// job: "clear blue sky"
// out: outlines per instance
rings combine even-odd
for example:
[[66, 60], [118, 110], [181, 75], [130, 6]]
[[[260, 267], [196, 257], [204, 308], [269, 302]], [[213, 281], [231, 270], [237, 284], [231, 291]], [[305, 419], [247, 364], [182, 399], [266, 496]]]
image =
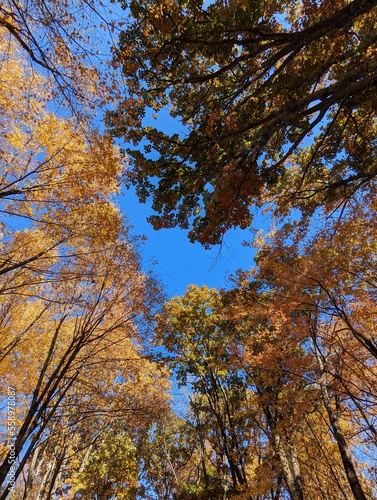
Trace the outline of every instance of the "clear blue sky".
[[[225, 242], [221, 248], [215, 247], [207, 251], [198, 243], [190, 243], [186, 231], [178, 228], [172, 229], [153, 230], [146, 218], [153, 213], [149, 205], [139, 203], [135, 194], [131, 191], [125, 191], [118, 201], [123, 212], [134, 227], [133, 234], [144, 234], [148, 238], [144, 245], [143, 258], [146, 267], [150, 267], [150, 263], [154, 258], [153, 270], [164, 284], [169, 297], [183, 294], [189, 284], [205, 285], [217, 288], [227, 285], [227, 275], [241, 268], [245, 270], [250, 268], [254, 263], [253, 258], [254, 252], [252, 248], [243, 246], [242, 241], [251, 241], [252, 235], [251, 230], [233, 230], [228, 232], [225, 237]], [[255, 229], [267, 228], [267, 218], [259, 216], [255, 220]]]

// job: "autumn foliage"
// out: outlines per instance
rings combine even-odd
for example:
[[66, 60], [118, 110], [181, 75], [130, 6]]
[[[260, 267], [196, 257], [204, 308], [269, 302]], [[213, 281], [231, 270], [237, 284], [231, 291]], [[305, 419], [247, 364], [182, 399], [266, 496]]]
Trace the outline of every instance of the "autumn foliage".
[[[376, 0], [207, 2], [186, 0], [101, 2], [43, 0], [0, 3], [0, 376], [2, 381], [0, 424], [0, 500], [286, 500], [372, 500], [377, 498], [377, 319], [376, 128]], [[255, 248], [255, 264], [232, 275], [224, 289], [191, 284], [183, 295], [165, 300], [157, 279], [143, 268], [140, 254], [142, 239], [134, 236], [116, 201], [123, 184], [135, 186], [141, 202], [152, 196], [155, 228], [178, 226], [190, 230], [189, 237], [207, 246], [219, 243], [229, 227], [250, 227], [255, 206], [270, 211], [271, 226], [246, 243]], [[168, 110], [180, 127], [177, 133], [161, 130], [159, 117]], [[130, 158], [114, 143], [114, 136], [126, 140]], [[106, 114], [108, 132], [93, 118]]]
[[[0, 498], [43, 500], [56, 497], [83, 498], [96, 494], [127, 498], [139, 488], [136, 446], [139, 439], [168, 408], [168, 375], [164, 367], [143, 356], [144, 342], [150, 333], [152, 313], [161, 299], [159, 286], [152, 276], [141, 269], [138, 239], [130, 236], [128, 226], [115, 202], [115, 197], [119, 192], [125, 165], [111, 138], [92, 127], [90, 113], [91, 89], [85, 88], [84, 82], [90, 83], [89, 69], [62, 50], [61, 41], [50, 34], [57, 45], [49, 47], [55, 58], [46, 50], [41, 61], [41, 47], [34, 46], [41, 35], [37, 26], [27, 24], [37, 21], [30, 10], [25, 11], [25, 24], [18, 26], [23, 7], [20, 3], [10, 16], [6, 12], [7, 6], [2, 4], [0, 10], [1, 63], [0, 67], [1, 161], [0, 205], [2, 214], [0, 252], [0, 372], [2, 381]], [[110, 479], [102, 461], [111, 451], [114, 461], [122, 461], [117, 472], [111, 462], [106, 465], [112, 475]], [[70, 76], [69, 96], [61, 92], [63, 68]], [[73, 99], [74, 85], [81, 82], [82, 100]], [[34, 8], [47, 15], [47, 3], [37, 3]], [[9, 407], [9, 390], [14, 398]], [[60, 9], [53, 1], [50, 6]]]
[[[155, 228], [177, 226], [190, 229], [189, 238], [208, 246], [219, 242], [230, 227], [247, 227], [252, 221], [252, 207], [274, 197], [286, 209], [299, 205], [306, 214], [316, 207], [353, 196], [353, 192], [375, 180], [375, 60], [376, 4], [375, 0], [335, 1], [216, 1], [208, 3], [187, 0], [182, 2], [132, 1], [126, 3], [132, 20], [121, 35], [117, 61], [123, 69], [128, 89], [117, 110], [109, 114], [109, 122], [115, 135], [141, 146], [128, 151], [135, 160], [129, 182], [135, 185], [141, 202], [151, 197], [154, 213], [150, 219]], [[173, 133], [144, 119], [149, 111], [166, 110], [181, 123]]]

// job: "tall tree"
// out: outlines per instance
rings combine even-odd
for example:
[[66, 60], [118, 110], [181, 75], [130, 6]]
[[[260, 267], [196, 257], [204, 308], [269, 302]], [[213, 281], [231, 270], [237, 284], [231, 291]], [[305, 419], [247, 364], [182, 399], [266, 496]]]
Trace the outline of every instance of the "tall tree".
[[[39, 267], [41, 274], [55, 261], [57, 256], [70, 253], [73, 246], [79, 247], [87, 244], [100, 245], [114, 241], [119, 233], [121, 225], [120, 214], [112, 202], [112, 197], [118, 192], [124, 167], [117, 150], [108, 136], [104, 136], [77, 120], [59, 117], [48, 108], [53, 87], [47, 78], [33, 72], [15, 44], [5, 36], [4, 29], [0, 29], [0, 44], [2, 52], [6, 53], [0, 67], [0, 111], [2, 132], [0, 136], [1, 164], [0, 208], [2, 216], [1, 224], [2, 238], [0, 244], [0, 271], [2, 275], [9, 273], [17, 274], [19, 269], [33, 269], [36, 275]], [[12, 286], [16, 286], [16, 280], [12, 280]]]
[[[175, 297], [165, 305], [164, 312], [158, 317], [157, 340], [168, 350], [171, 364], [179, 380], [190, 385], [194, 393], [191, 404], [191, 416], [200, 462], [202, 485], [213, 486], [209, 472], [214, 465], [221, 487], [215, 495], [227, 498], [243, 494], [245, 498], [272, 499], [288, 497], [295, 500], [333, 497], [363, 499], [373, 497], [373, 471], [375, 463], [372, 457], [363, 462], [354, 449], [368, 457], [375, 445], [375, 368], [374, 357], [336, 312], [325, 291], [327, 286], [348, 311], [350, 323], [353, 317], [352, 310], [361, 306], [363, 295], [370, 307], [369, 293], [363, 293], [373, 285], [368, 274], [368, 283], [362, 286], [357, 276], [357, 288], [352, 283], [353, 275], [341, 266], [346, 264], [346, 256], [334, 246], [333, 261], [323, 264], [323, 255], [327, 238], [336, 239], [328, 228], [305, 244], [306, 255], [298, 243], [299, 236], [289, 227], [275, 235], [258, 255], [259, 268], [250, 273], [239, 273], [235, 288], [226, 292], [191, 286], [182, 297]], [[346, 213], [339, 226], [339, 241], [344, 243], [341, 226], [350, 222]], [[357, 300], [347, 302], [346, 289], [358, 294]], [[284, 248], [283, 235], [296, 243]], [[349, 242], [350, 254], [355, 242]], [[239, 482], [237, 471], [245, 479]], [[360, 247], [356, 251], [362, 253], [367, 249]], [[363, 261], [359, 258], [358, 269]]]
[[[297, 310], [292, 318], [293, 327], [302, 331], [310, 341], [312, 354], [316, 359], [322, 403], [343, 464], [343, 473], [347, 478], [353, 497], [358, 499], [367, 498], [371, 486], [363, 479], [370, 476], [371, 463], [361, 464], [353, 450], [356, 445], [367, 455], [375, 448], [375, 414], [373, 409], [376, 399], [375, 383], [376, 377], [376, 341], [372, 324], [376, 319], [375, 242], [376, 225], [374, 219], [375, 204], [372, 187], [366, 195], [359, 194], [352, 202], [344, 206], [341, 219], [331, 215], [322, 226], [311, 226], [308, 234], [297, 223], [287, 224], [273, 233], [259, 254], [260, 277], [267, 283], [275, 299], [286, 309], [292, 307]], [[350, 431], [350, 427], [357, 430], [353, 435]]]
[[190, 493], [199, 499], [203, 491], [201, 479], [200, 457], [197, 445], [195, 431], [187, 420], [180, 417], [172, 412], [168, 412], [151, 428], [142, 441], [139, 450], [139, 458], [142, 465], [140, 486], [137, 498], [144, 499], [169, 500], [190, 497]]
[[271, 486], [281, 483], [282, 488], [286, 489], [293, 500], [305, 499], [305, 478], [302, 472], [299, 453], [301, 433], [305, 432], [302, 423], [304, 416], [313, 412], [314, 396], [308, 388], [308, 382], [311, 378], [313, 369], [312, 357], [303, 349], [307, 336], [303, 332], [293, 327], [290, 317], [292, 312], [288, 303], [284, 309], [279, 302], [272, 299], [271, 294], [263, 291], [263, 287], [257, 281], [243, 287], [242, 285], [226, 293], [225, 297], [227, 305], [226, 313], [234, 331], [233, 350], [238, 363], [238, 369], [244, 372], [253, 403], [250, 413], [251, 424], [259, 426], [269, 443], [268, 449], [271, 462], [270, 471], [275, 475]]
[[[182, 2], [169, 1], [163, 3], [155, 1], [123, 1], [131, 14], [131, 22], [121, 35], [116, 61], [122, 67], [129, 88], [116, 112], [109, 113], [109, 123], [114, 134], [144, 147], [144, 152], [129, 149], [135, 163], [128, 181], [135, 185], [141, 202], [151, 195], [156, 215], [149, 217], [155, 228], [178, 226], [191, 229], [189, 237], [206, 245], [218, 243], [227, 229], [234, 226], [247, 227], [252, 219], [250, 207], [272, 196], [285, 207], [298, 203], [311, 212], [316, 206], [352, 196], [354, 192], [374, 181], [376, 173], [375, 156], [376, 127], [374, 102], [377, 4], [376, 0], [328, 1], [217, 1], [208, 3], [187, 0]], [[143, 120], [148, 110], [159, 112], [164, 107], [183, 124], [181, 133], [169, 134], [152, 126]]]
[[222, 488], [236, 491], [247, 482], [245, 471], [246, 445], [248, 438], [248, 431], [244, 426], [244, 406], [246, 402], [246, 394], [243, 380], [229, 361], [230, 354], [227, 348], [228, 339], [222, 325], [222, 302], [220, 294], [216, 290], [191, 285], [183, 296], [174, 298], [164, 306], [164, 312], [158, 318], [156, 340], [167, 348], [172, 356], [171, 365], [180, 383], [184, 384], [189, 380], [194, 393], [198, 395], [191, 403], [193, 413], [198, 421], [198, 412], [207, 413], [210, 432], [206, 437], [215, 454], [214, 460], [219, 478], [223, 478]]
[[[67, 426], [74, 432], [78, 417], [72, 414], [73, 409], [82, 416], [97, 415], [100, 427], [133, 411], [139, 413], [139, 421], [144, 414], [153, 412], [143, 398], [147, 394], [162, 413], [165, 399], [166, 375], [156, 365], [143, 360], [141, 330], [147, 325], [159, 295], [159, 286], [141, 271], [136, 242], [130, 235], [113, 200], [119, 191], [124, 165], [110, 137], [95, 130], [81, 116], [59, 116], [55, 100], [56, 82], [34, 70], [15, 39], [0, 26], [1, 63], [0, 67], [1, 163], [0, 209], [2, 214], [0, 252], [0, 372], [4, 383], [14, 388], [17, 395], [16, 425], [11, 447], [2, 445], [0, 472], [1, 498], [7, 498], [10, 487], [7, 476], [12, 467], [19, 488], [21, 474], [29, 477], [23, 495], [30, 498], [47, 498], [59, 482], [74, 446], [67, 437]], [[133, 381], [138, 378], [140, 382], [137, 389]], [[2, 425], [2, 438], [6, 439]]]
[[[74, 268], [61, 270], [77, 277], [44, 285], [47, 289], [42, 300], [46, 306], [40, 310], [35, 307], [33, 298], [24, 301], [24, 308], [34, 308], [34, 320], [26, 332], [22, 323], [23, 334], [22, 341], [13, 348], [6, 358], [8, 372], [6, 376], [17, 394], [17, 422], [13, 449], [6, 449], [0, 469], [0, 482], [5, 486], [0, 497], [5, 500], [9, 486], [5, 477], [14, 463], [16, 479], [39, 444], [42, 436], [49, 440], [49, 426], [62, 420], [62, 425], [68, 425], [67, 420], [75, 409], [76, 415], [87, 416], [98, 415], [99, 422], [105, 423], [133, 412], [142, 415], [158, 408], [162, 411], [164, 407], [166, 376], [155, 364], [143, 361], [135, 344], [141, 341], [138, 332], [141, 319], [149, 316], [149, 309], [156, 299], [154, 283], [141, 273], [137, 256], [129, 242], [125, 241], [104, 250], [94, 256], [78, 256]], [[13, 323], [13, 330], [17, 332], [18, 323]], [[141, 383], [135, 385], [137, 378]]]

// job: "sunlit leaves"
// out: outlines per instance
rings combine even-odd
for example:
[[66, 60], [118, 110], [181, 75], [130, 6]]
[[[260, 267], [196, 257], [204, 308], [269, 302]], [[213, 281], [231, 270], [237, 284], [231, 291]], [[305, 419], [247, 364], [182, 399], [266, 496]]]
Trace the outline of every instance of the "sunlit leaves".
[[70, 1], [43, 0], [36, 2], [2, 2], [0, 9], [0, 25], [7, 33], [11, 43], [15, 43], [37, 71], [50, 74], [53, 80], [53, 84], [50, 89], [50, 100], [68, 107], [70, 112], [83, 119], [89, 110], [92, 114], [98, 112], [100, 105], [113, 99], [119, 90], [120, 83], [119, 76], [112, 65], [110, 59], [111, 48], [115, 41], [115, 33], [122, 26], [122, 20], [117, 13], [116, 7], [101, 1], [89, 3], [84, 0]]
[[[167, 411], [167, 370], [142, 355], [144, 336], [148, 335], [153, 311], [160, 299], [160, 287], [152, 277], [142, 272], [138, 252], [138, 240], [129, 235], [128, 227], [114, 201], [119, 190], [125, 165], [111, 138], [91, 128], [80, 110], [69, 117], [67, 111], [60, 113], [56, 91], [57, 80], [38, 73], [30, 66], [18, 39], [11, 38], [4, 27], [0, 29], [0, 42], [3, 52], [0, 68], [1, 160], [0, 210], [2, 214], [0, 252], [0, 373], [4, 382], [15, 388], [17, 395], [16, 429], [14, 438], [15, 472], [17, 487], [13, 495], [41, 500], [51, 496], [53, 491], [75, 494], [80, 488], [89, 494], [92, 488], [126, 495], [126, 489], [134, 492], [137, 485], [137, 466], [133, 452], [138, 433], [145, 432], [157, 417]], [[117, 457], [130, 457], [130, 467], [106, 480], [106, 467], [97, 465], [114, 447], [114, 435], [124, 435], [124, 446]], [[0, 482], [2, 486], [0, 499], [8, 496], [9, 446], [1, 448]], [[62, 49], [53, 61], [70, 72], [75, 61]], [[102, 444], [96, 457], [86, 461], [86, 453], [100, 437]], [[6, 440], [6, 414], [2, 413], [2, 439]], [[123, 488], [124, 474], [134, 475], [127, 488]], [[120, 423], [130, 426], [126, 436], [120, 427]], [[81, 92], [87, 93], [87, 82], [83, 82]], [[58, 66], [45, 68], [56, 74]], [[6, 404], [6, 384], [1, 399]], [[99, 481], [97, 486], [90, 482], [93, 477]], [[36, 8], [44, 8], [47, 4], [40, 2]], [[26, 479], [24, 484], [18, 479], [22, 474]], [[108, 459], [108, 470], [114, 467]], [[97, 476], [92, 470], [99, 467]]]
[[[155, 213], [150, 219], [155, 228], [178, 226], [191, 229], [189, 237], [208, 246], [220, 242], [224, 233], [231, 227], [247, 227], [252, 221], [250, 207], [271, 200], [277, 203], [278, 210], [284, 212], [299, 204], [305, 213], [311, 213], [319, 204], [334, 208], [334, 201], [352, 197], [354, 193], [375, 178], [375, 170], [368, 159], [374, 148], [375, 129], [374, 106], [376, 1], [365, 2], [257, 2], [213, 2], [207, 6], [197, 2], [130, 3], [131, 22], [121, 35], [116, 61], [122, 67], [128, 83], [128, 92], [116, 111], [109, 114], [109, 123], [114, 134], [136, 144], [148, 143], [155, 156], [131, 150], [135, 165], [129, 180], [135, 185], [141, 200], [151, 196]], [[150, 109], [168, 108], [171, 115], [179, 119], [178, 134], [167, 134], [143, 121], [146, 111]]]

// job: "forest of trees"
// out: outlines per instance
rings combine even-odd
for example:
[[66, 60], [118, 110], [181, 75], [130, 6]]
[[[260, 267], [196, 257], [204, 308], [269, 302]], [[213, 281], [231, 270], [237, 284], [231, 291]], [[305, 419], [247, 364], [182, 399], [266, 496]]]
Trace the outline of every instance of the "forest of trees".
[[[130, 0], [5, 0], [0, 3], [0, 344], [0, 500], [377, 500], [377, 108], [377, 0]], [[123, 187], [135, 189], [140, 202], [153, 202], [149, 220], [155, 230], [178, 226], [206, 248], [221, 244], [229, 228], [253, 228], [253, 214], [257, 209], [269, 212], [271, 225], [245, 243], [255, 249], [255, 262], [235, 273], [221, 290], [192, 284], [182, 296], [166, 297], [163, 285], [143, 263], [141, 255], [144, 237], [135, 237], [117, 199]], [[177, 385], [188, 395], [185, 404], [177, 405], [171, 387]], [[170, 133], [160, 116], [168, 111], [171, 117]]]

